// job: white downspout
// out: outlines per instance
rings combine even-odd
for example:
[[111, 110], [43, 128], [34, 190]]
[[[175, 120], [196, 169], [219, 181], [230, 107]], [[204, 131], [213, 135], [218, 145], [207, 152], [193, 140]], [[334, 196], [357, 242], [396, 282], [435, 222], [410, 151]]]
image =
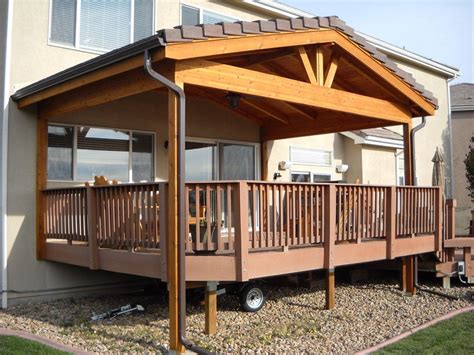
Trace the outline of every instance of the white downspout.
[[2, 101], [0, 126], [2, 135], [1, 140], [0, 196], [0, 249], [1, 253], [0, 257], [1, 269], [1, 302], [2, 308], [7, 308], [7, 257], [7, 194], [7, 174], [8, 152], [8, 119], [9, 111], [10, 89], [11, 50], [12, 32], [13, 0], [8, 0], [7, 5], [6, 34], [4, 68], [3, 96]]
[[450, 153], [448, 158], [450, 167], [450, 182], [449, 189], [447, 192], [447, 198], [454, 198], [455, 187], [454, 178], [453, 154], [452, 131], [452, 124], [451, 105], [451, 101], [450, 88], [449, 83], [459, 76], [455, 74], [452, 78], [447, 79], [447, 87], [448, 109], [448, 118], [449, 140], [449, 145]]

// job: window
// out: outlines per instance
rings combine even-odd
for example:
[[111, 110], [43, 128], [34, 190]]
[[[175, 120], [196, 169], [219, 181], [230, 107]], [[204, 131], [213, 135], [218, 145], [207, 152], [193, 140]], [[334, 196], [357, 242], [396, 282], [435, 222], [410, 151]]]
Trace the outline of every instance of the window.
[[323, 165], [328, 166], [332, 164], [332, 152], [328, 151], [306, 148], [290, 147], [290, 161], [294, 163], [300, 164], [311, 165]]
[[153, 134], [149, 133], [79, 126], [67, 126], [49, 125], [48, 130], [48, 180], [83, 181], [91, 181], [96, 176], [104, 175], [110, 180], [115, 179], [122, 182], [135, 181], [152, 181], [154, 176], [154, 156], [153, 152], [154, 138]]
[[306, 183], [310, 182], [310, 173], [308, 172], [292, 172], [291, 175], [291, 181], [294, 182], [306, 182]]
[[332, 180], [332, 178], [331, 174], [312, 173], [310, 172], [292, 172], [291, 175], [291, 181], [294, 182], [303, 182], [307, 183], [311, 182], [315, 183], [328, 182]]
[[153, 0], [51, 0], [50, 29], [49, 42], [91, 51], [104, 52], [123, 46], [153, 34]]
[[403, 154], [402, 154], [397, 157], [397, 183], [400, 187], [401, 186], [405, 185], [405, 175], [404, 158]]
[[237, 19], [223, 15], [210, 11], [186, 5], [181, 5], [181, 24], [190, 26], [200, 24], [213, 24], [223, 22], [233, 22], [237, 21]]
[[208, 141], [194, 141], [188, 140], [186, 144], [185, 162], [186, 166], [186, 181], [210, 181], [218, 179], [223, 180], [255, 180], [257, 177], [257, 146], [252, 144], [245, 144], [224, 142]]

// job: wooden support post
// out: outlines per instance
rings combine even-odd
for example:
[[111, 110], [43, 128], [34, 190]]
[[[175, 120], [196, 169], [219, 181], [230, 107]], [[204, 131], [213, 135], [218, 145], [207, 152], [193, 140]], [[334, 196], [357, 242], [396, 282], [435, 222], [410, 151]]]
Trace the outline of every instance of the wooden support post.
[[402, 291], [406, 291], [407, 289], [407, 281], [406, 277], [407, 263], [407, 259], [403, 257], [401, 259], [401, 265], [400, 284], [400, 288]]
[[[415, 179], [413, 167], [411, 136], [412, 127], [411, 122], [403, 124], [404, 152], [405, 185], [412, 186], [414, 185]], [[401, 288], [410, 294], [415, 296], [415, 265], [414, 256], [405, 256], [402, 265], [402, 277]]]
[[[170, 349], [182, 354], [185, 350], [179, 339], [178, 328], [178, 291], [179, 287], [178, 282], [178, 218], [178, 189], [179, 185], [178, 178], [178, 165], [179, 161], [178, 152], [178, 134], [179, 130], [178, 113], [178, 99], [174, 93], [169, 92], [168, 97], [168, 140], [169, 144], [168, 149], [168, 174], [169, 178], [168, 197], [168, 236], [167, 245], [169, 308]], [[183, 83], [176, 82], [177, 85], [183, 88]]]
[[217, 330], [217, 282], [208, 282], [206, 286], [205, 295], [205, 333], [208, 335], [216, 334]]
[[336, 184], [330, 184], [324, 188], [324, 199], [326, 202], [326, 210], [324, 214], [324, 223], [325, 227], [324, 242], [324, 265], [327, 270], [326, 289], [326, 309], [330, 309], [334, 308], [335, 300], [334, 264], [334, 251], [336, 236]]
[[386, 232], [386, 238], [387, 246], [386, 259], [394, 259], [395, 252], [394, 248], [395, 244], [396, 232], [396, 223], [397, 205], [396, 186], [392, 186], [387, 189], [386, 204], [386, 215], [385, 213], [387, 231]]
[[47, 187], [47, 157], [48, 135], [48, 122], [46, 118], [39, 116], [37, 122], [37, 164], [36, 187], [36, 255], [38, 260], [42, 260], [44, 256], [46, 240], [45, 235], [45, 199], [42, 191]]
[[465, 273], [466, 277], [468, 277], [472, 276], [472, 271], [473, 273], [472, 266], [471, 247], [464, 247], [463, 250], [463, 256], [465, 267]]
[[267, 141], [262, 141], [261, 144], [260, 160], [261, 166], [261, 180], [266, 181], [268, 181], [269, 178], [268, 173], [268, 146], [269, 142]]
[[248, 255], [249, 243], [248, 220], [248, 194], [249, 192], [247, 182], [241, 181], [236, 186], [234, 193], [235, 198], [234, 211], [236, 217], [235, 226], [235, 251], [236, 273], [237, 281], [248, 281]]
[[[454, 199], [448, 199], [446, 202], [447, 206], [446, 227], [446, 240], [454, 239], [455, 237], [456, 222], [455, 219], [455, 209], [457, 205], [456, 200]], [[447, 252], [447, 260], [445, 261], [454, 261], [455, 252], [455, 248], [448, 248], [446, 252]]]
[[317, 46], [315, 52], [315, 56], [316, 56], [315, 60], [316, 64], [316, 74], [317, 84], [321, 86], [325, 85], [324, 84], [324, 66], [323, 68], [324, 63], [324, 59], [323, 52], [321, 46]]
[[161, 266], [161, 281], [166, 282], [168, 278], [167, 265], [167, 237], [168, 233], [167, 224], [169, 216], [168, 215], [168, 208], [166, 208], [168, 199], [168, 184], [165, 182], [161, 182], [159, 185], [159, 207], [160, 205], [159, 214], [159, 235]]
[[434, 215], [435, 221], [435, 251], [441, 252], [443, 247], [443, 210], [443, 203], [442, 192], [441, 188], [437, 188], [435, 195], [435, 217]]
[[97, 212], [96, 195], [96, 191], [90, 186], [86, 188], [87, 214], [87, 233], [89, 252], [89, 268], [93, 270], [98, 270], [100, 265], [97, 238]]
[[329, 310], [333, 309], [335, 306], [335, 272], [334, 268], [327, 270], [326, 281], [326, 303], [325, 307], [328, 311]]

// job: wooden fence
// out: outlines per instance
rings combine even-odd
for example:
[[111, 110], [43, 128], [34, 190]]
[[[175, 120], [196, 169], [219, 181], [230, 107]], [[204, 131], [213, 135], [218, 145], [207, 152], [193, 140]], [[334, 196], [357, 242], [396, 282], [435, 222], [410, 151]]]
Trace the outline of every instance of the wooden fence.
[[[410, 187], [290, 183], [218, 181], [186, 184], [186, 252], [191, 253], [234, 253], [244, 245], [247, 250], [260, 251], [282, 248], [302, 247], [323, 244], [327, 233], [334, 233], [334, 243], [361, 243], [362, 241], [411, 237], [438, 233], [443, 239], [443, 202], [440, 198], [440, 190], [435, 187]], [[166, 234], [166, 183], [141, 183], [91, 187], [49, 189], [44, 191], [44, 232], [45, 238], [66, 240], [69, 244], [77, 242], [93, 242], [100, 247], [136, 251], [160, 249], [161, 238]], [[327, 213], [335, 217], [335, 222], [327, 224]]]

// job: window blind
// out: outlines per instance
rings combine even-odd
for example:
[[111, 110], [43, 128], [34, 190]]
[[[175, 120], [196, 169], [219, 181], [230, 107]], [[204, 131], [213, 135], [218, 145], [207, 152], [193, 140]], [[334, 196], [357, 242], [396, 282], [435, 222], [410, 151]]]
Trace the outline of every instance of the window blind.
[[82, 0], [80, 8], [80, 47], [96, 50], [110, 50], [121, 47], [130, 43], [131, 35], [131, 0]]
[[51, 18], [50, 41], [63, 44], [75, 46], [76, 7], [76, 0], [53, 0], [51, 3]]
[[134, 7], [134, 42], [152, 35], [153, 33], [153, 0], [135, 0]]
[[181, 24], [184, 25], [191, 26], [199, 24], [200, 20], [199, 15], [199, 9], [183, 5], [181, 7]]
[[302, 164], [323, 165], [331, 165], [331, 151], [326, 151], [307, 148], [290, 147], [290, 158], [291, 162], [296, 163]]

